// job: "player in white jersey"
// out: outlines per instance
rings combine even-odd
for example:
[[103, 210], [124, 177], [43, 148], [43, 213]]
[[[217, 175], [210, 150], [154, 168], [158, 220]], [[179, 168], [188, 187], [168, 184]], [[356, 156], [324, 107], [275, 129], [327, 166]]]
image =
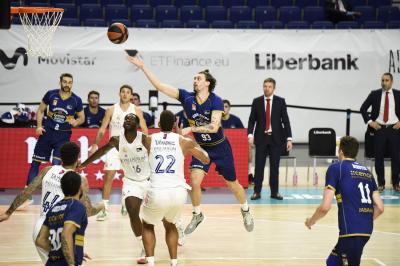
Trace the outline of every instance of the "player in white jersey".
[[[62, 191], [60, 182], [61, 178], [66, 172], [75, 170], [78, 163], [78, 157], [80, 152], [80, 148], [75, 142], [66, 142], [60, 149], [62, 165], [55, 165], [44, 168], [34, 179], [14, 200], [6, 212], [0, 215], [0, 222], [7, 220], [18, 207], [29, 197], [30, 197], [35, 190], [42, 187], [42, 193], [40, 213], [40, 217], [34, 228], [33, 235], [33, 241], [35, 242], [49, 209], [64, 198], [64, 195]], [[88, 183], [86, 178], [82, 176], [82, 188], [83, 194], [81, 200], [85, 206], [87, 211], [87, 215], [90, 216], [94, 215], [104, 208], [103, 202], [93, 207], [90, 201], [88, 194]], [[40, 257], [44, 263], [47, 261], [48, 252], [36, 246]]]
[[175, 116], [171, 111], [166, 110], [161, 113], [159, 125], [162, 131], [146, 137], [144, 145], [149, 151], [149, 161], [151, 170], [150, 183], [150, 187], [144, 201], [143, 216], [143, 241], [145, 249], [148, 266], [154, 266], [154, 260], [155, 238], [154, 225], [162, 220], [166, 233], [166, 241], [170, 255], [171, 261], [171, 266], [177, 265], [178, 232], [175, 225], [180, 218], [187, 196], [187, 189], [191, 188], [186, 183], [184, 176], [184, 159], [186, 154], [191, 154], [203, 163], [207, 164], [210, 160], [208, 154], [195, 141], [172, 132], [175, 121]]
[[[140, 126], [144, 134], [149, 133], [144, 119], [142, 110], [130, 102], [133, 92], [132, 86], [126, 85], [122, 85], [119, 93], [120, 101], [107, 109], [101, 125], [98, 131], [94, 142], [91, 147], [90, 154], [93, 154], [98, 148], [99, 143], [103, 137], [108, 126], [109, 126], [109, 137], [119, 136], [123, 131], [124, 118], [128, 113], [132, 113], [138, 116], [140, 121]], [[99, 213], [97, 217], [97, 221], [103, 221], [107, 219], [108, 204], [110, 196], [112, 184], [116, 171], [120, 170], [121, 166], [117, 150], [113, 147], [106, 155], [106, 161], [104, 167], [105, 175], [105, 179], [103, 183], [102, 198], [105, 205], [105, 210]], [[121, 212], [124, 216], [126, 213], [123, 202]]]
[[145, 136], [142, 132], [138, 132], [137, 129], [139, 122], [138, 116], [132, 113], [130, 113], [125, 116], [123, 125], [124, 131], [118, 136], [113, 136], [106, 145], [103, 146], [87, 159], [80, 167], [85, 167], [108, 152], [113, 149], [117, 150], [118, 159], [120, 160], [122, 169], [124, 173], [122, 193], [122, 202], [126, 206], [129, 216], [132, 230], [142, 249], [141, 254], [137, 261], [140, 265], [146, 263], [143, 245], [142, 242], [142, 224], [139, 215], [141, 204], [149, 185], [150, 169], [149, 165], [148, 152], [143, 143]]

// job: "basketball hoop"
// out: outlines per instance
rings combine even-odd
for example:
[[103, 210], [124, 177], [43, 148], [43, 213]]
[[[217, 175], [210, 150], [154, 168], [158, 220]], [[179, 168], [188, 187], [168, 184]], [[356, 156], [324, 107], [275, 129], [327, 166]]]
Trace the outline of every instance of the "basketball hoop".
[[52, 48], [52, 42], [53, 36], [59, 24], [63, 14], [64, 9], [60, 8], [42, 7], [11, 7], [11, 14], [19, 14], [22, 25], [24, 30], [27, 35], [28, 39], [28, 46], [27, 53], [29, 56], [33, 56], [46, 58], [51, 57], [53, 53]]

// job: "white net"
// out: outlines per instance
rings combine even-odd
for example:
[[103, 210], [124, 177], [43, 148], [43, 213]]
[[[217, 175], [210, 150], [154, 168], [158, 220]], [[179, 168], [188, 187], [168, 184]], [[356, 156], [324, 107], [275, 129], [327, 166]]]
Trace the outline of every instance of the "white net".
[[29, 56], [33, 56], [47, 58], [53, 56], [52, 42], [53, 36], [61, 20], [63, 13], [63, 9], [54, 9], [54, 11], [36, 12], [28, 13], [30, 12], [19, 12], [20, 17], [24, 30], [27, 35], [28, 39], [28, 48], [27, 53]]

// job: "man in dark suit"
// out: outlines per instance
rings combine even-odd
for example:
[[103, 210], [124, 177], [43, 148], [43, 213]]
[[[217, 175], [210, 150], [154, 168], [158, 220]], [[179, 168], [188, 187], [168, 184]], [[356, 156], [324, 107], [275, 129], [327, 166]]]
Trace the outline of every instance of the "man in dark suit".
[[325, 0], [325, 11], [327, 19], [331, 21], [336, 24], [340, 21], [350, 21], [354, 20], [363, 14], [359, 13], [361, 12], [356, 12], [352, 11], [352, 6], [345, 0]]
[[[400, 162], [400, 130], [400, 91], [392, 88], [393, 80], [393, 75], [389, 73], [385, 73], [382, 75], [381, 84], [382, 88], [371, 92], [360, 108], [364, 121], [364, 122], [368, 124], [368, 129], [374, 133], [375, 170], [378, 178], [378, 191], [383, 192], [385, 188], [384, 161], [384, 153], [386, 148], [389, 148], [391, 152], [391, 161], [392, 183], [395, 191], [400, 192], [399, 182]], [[366, 111], [371, 107], [371, 114]]]
[[249, 143], [255, 145], [255, 165], [254, 192], [250, 199], [256, 200], [261, 198], [262, 185], [264, 178], [264, 169], [267, 155], [269, 155], [270, 165], [270, 175], [269, 180], [271, 192], [271, 198], [281, 200], [284, 198], [279, 194], [279, 169], [280, 155], [284, 144], [287, 150], [291, 150], [292, 146], [292, 138], [291, 129], [285, 99], [274, 94], [276, 82], [271, 78], [266, 78], [263, 83], [263, 87], [264, 95], [254, 99], [252, 104], [251, 111], [248, 123], [248, 131]]

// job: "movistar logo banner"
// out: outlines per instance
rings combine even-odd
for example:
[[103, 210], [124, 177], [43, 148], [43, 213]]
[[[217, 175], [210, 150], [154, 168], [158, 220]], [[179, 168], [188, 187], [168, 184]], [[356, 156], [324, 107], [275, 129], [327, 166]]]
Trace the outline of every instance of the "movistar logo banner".
[[23, 64], [25, 67], [28, 63], [28, 58], [26, 49], [22, 47], [20, 47], [16, 49], [13, 56], [9, 58], [5, 53], [4, 51], [0, 49], [0, 61], [3, 66], [8, 70], [14, 69], [18, 60], [19, 56], [23, 58]]
[[350, 53], [340, 57], [317, 57], [312, 54], [307, 55], [299, 57], [290, 57], [286, 58], [282, 56], [272, 53], [260, 54], [258, 53], [254, 55], [255, 61], [255, 69], [258, 70], [359, 70], [357, 63], [359, 57], [353, 57]]

